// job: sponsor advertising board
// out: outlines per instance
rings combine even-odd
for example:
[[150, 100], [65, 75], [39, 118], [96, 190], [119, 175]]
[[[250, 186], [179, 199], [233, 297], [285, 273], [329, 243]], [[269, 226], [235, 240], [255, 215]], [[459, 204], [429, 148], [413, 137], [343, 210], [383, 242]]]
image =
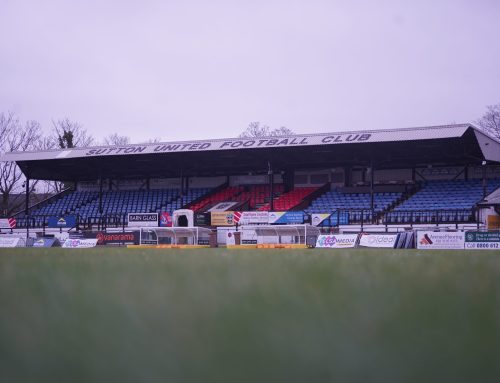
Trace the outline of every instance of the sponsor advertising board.
[[48, 217], [47, 222], [49, 228], [71, 228], [76, 226], [76, 216], [51, 216], [53, 217]]
[[359, 234], [333, 234], [331, 235], [321, 235], [317, 237], [316, 247], [321, 248], [354, 248]]
[[361, 233], [359, 245], [364, 247], [387, 248], [394, 248], [398, 234], [383, 234]]
[[194, 216], [194, 225], [197, 226], [208, 226], [210, 223], [210, 213], [195, 213]]
[[238, 204], [240, 202], [222, 202], [218, 203], [208, 210], [208, 212], [219, 212], [226, 211], [230, 209], [234, 206]]
[[226, 236], [226, 245], [234, 245], [236, 244], [235, 240], [235, 236], [233, 231], [227, 231]]
[[97, 244], [97, 239], [83, 239], [77, 238], [79, 239], [66, 239], [62, 246], [64, 248], [88, 248], [95, 247]]
[[33, 247], [49, 247], [60, 246], [59, 241], [56, 239], [58, 238], [37, 238], [33, 244]]
[[12, 229], [16, 227], [16, 219], [14, 218], [4, 218], [0, 219], [0, 228], [3, 228]]
[[158, 213], [128, 213], [128, 227], [158, 227]]
[[0, 247], [7, 248], [17, 247], [24, 246], [25, 243], [24, 240], [18, 237], [2, 236], [0, 236]]
[[244, 211], [246, 212], [241, 212], [241, 216], [239, 220], [239, 224], [242, 225], [268, 224], [269, 218], [269, 212], [265, 211]]
[[85, 232], [84, 237], [88, 239], [97, 239], [97, 245], [119, 245], [132, 244], [139, 245], [140, 236], [139, 231], [131, 231], [115, 233], [108, 233], [101, 231], [96, 232]]
[[234, 222], [233, 221], [233, 211], [227, 211], [223, 212], [212, 212], [210, 213], [211, 217], [211, 225], [214, 226], [233, 226]]
[[304, 216], [303, 212], [299, 211], [293, 212], [293, 211], [287, 212], [269, 212], [268, 217], [268, 224], [302, 224], [304, 220]]
[[162, 227], [172, 227], [173, 225], [172, 218], [169, 212], [161, 212], [160, 215], [159, 226]]
[[500, 231], [489, 232], [469, 231], [465, 233], [465, 249], [490, 250], [500, 250]]
[[314, 226], [318, 226], [324, 221], [328, 218], [330, 217], [330, 213], [320, 213], [318, 214], [316, 213], [311, 215], [311, 224]]
[[465, 232], [444, 232], [422, 231], [417, 231], [417, 249], [464, 249], [465, 237]]

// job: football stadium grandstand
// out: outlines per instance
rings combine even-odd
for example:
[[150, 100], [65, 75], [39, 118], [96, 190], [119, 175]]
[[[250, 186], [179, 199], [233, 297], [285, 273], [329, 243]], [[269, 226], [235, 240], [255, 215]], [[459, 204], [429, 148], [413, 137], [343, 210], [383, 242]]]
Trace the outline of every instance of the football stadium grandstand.
[[[196, 216], [207, 218], [197, 220], [198, 224], [210, 226], [209, 214], [214, 211], [297, 212], [304, 222], [327, 228], [355, 224], [411, 225], [418, 224], [464, 223], [485, 225], [478, 214], [479, 205], [500, 188], [500, 143], [468, 123], [433, 127], [389, 130], [327, 133], [281, 137], [221, 139], [201, 141], [67, 149], [35, 152], [20, 152], [6, 153], [1, 160], [17, 162], [27, 179], [26, 192], [32, 179], [59, 181], [71, 186], [62, 192], [32, 206], [28, 206], [14, 216], [18, 228], [44, 228], [50, 226], [51, 218], [72, 216], [74, 224], [69, 230], [127, 226], [129, 213], [166, 213], [171, 216], [180, 209], [191, 209]], [[499, 215], [493, 208], [490, 214]]]

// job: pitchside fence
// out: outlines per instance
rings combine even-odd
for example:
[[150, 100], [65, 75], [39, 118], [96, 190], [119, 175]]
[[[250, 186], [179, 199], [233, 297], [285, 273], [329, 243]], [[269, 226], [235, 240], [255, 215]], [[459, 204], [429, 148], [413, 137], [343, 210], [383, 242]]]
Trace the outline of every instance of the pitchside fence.
[[[370, 209], [338, 209], [332, 212], [325, 214], [329, 215], [317, 226], [322, 227], [337, 227], [347, 225], [361, 225], [361, 226], [374, 224], [393, 225], [397, 225], [446, 224], [453, 224], [478, 223], [476, 209], [457, 209], [435, 210], [424, 209], [418, 210], [392, 211], [384, 213], [375, 211]], [[83, 217], [76, 215], [72, 216], [71, 225], [64, 224], [60, 226], [61, 230], [70, 230], [74, 228], [78, 230], [104, 230], [108, 228], [122, 228], [124, 231], [128, 224], [128, 213], [112, 213], [99, 216]], [[17, 228], [26, 228], [28, 223], [30, 229], [39, 229], [43, 231], [47, 228], [55, 226], [49, 225], [49, 220], [56, 218], [53, 216], [41, 215], [33, 215], [28, 218], [22, 217], [17, 219]], [[304, 213], [304, 223], [310, 223], [312, 219], [311, 216]]]

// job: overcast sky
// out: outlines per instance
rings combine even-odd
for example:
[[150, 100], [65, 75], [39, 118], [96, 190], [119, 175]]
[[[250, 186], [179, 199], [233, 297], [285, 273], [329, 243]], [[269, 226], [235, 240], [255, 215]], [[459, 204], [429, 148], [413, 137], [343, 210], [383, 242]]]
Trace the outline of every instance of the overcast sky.
[[273, 128], [285, 126], [298, 133], [410, 127], [474, 121], [482, 115], [487, 105], [500, 103], [500, 0], [389, 0], [385, 1], [339, 0], [322, 1], [310, 0], [157, 1], [93, 0], [78, 1], [0, 0], [0, 111], [14, 111], [22, 120], [35, 119], [49, 130], [51, 121], [66, 117], [79, 122], [98, 139], [116, 132], [138, 142], [157, 137], [165, 141], [228, 137], [237, 136], [251, 121], [259, 121]]

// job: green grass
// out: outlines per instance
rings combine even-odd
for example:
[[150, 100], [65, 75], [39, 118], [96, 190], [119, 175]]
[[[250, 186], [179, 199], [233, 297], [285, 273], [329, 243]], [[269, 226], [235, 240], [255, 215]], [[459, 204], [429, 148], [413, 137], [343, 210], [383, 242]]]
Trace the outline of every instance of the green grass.
[[42, 249], [0, 249], [0, 382], [11, 382], [391, 382], [500, 382], [500, 252], [471, 252], [399, 250], [253, 250], [229, 251], [220, 249], [192, 250], [141, 250], [104, 248], [88, 250]]

